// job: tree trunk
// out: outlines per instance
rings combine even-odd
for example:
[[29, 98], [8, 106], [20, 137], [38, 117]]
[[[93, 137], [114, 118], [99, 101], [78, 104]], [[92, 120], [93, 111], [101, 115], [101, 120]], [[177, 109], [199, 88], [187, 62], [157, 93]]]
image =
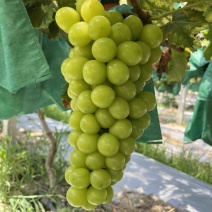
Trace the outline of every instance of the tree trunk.
[[3, 134], [4, 136], [8, 136], [11, 137], [12, 141], [14, 141], [15, 142], [17, 138], [17, 130], [16, 126], [17, 122], [17, 117], [15, 116], [11, 118], [6, 120], [3, 120]]
[[186, 102], [186, 97], [188, 89], [182, 85], [181, 86], [181, 91], [179, 97], [178, 108], [177, 123], [178, 124], [182, 125], [181, 124], [183, 123], [184, 117], [184, 113]]

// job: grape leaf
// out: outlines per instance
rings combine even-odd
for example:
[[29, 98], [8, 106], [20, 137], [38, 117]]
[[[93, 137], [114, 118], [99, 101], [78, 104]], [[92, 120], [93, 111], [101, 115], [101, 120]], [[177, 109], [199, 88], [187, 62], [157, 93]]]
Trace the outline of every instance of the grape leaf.
[[204, 51], [204, 55], [206, 60], [212, 60], [212, 25], [210, 25], [209, 28], [208, 32], [204, 35], [205, 39], [207, 39], [209, 41], [209, 45], [208, 46]]
[[168, 83], [173, 82], [180, 82], [185, 76], [185, 71], [187, 68], [187, 54], [184, 52], [180, 53], [176, 51], [172, 51], [172, 55], [171, 56], [172, 58], [168, 65], [168, 69], [166, 73], [166, 75]]
[[46, 29], [48, 29], [49, 24], [53, 21], [54, 21], [54, 13], [56, 12], [55, 5], [53, 4], [47, 5], [43, 5], [42, 3], [42, 5], [35, 7], [30, 7], [28, 10], [28, 14], [32, 24], [35, 28]]
[[162, 0], [140, 0], [140, 3], [139, 4], [142, 9], [146, 10], [152, 15], [156, 15], [163, 14], [163, 13], [171, 11], [173, 8], [172, 0], [160, 1]]
[[202, 12], [190, 9], [191, 10], [182, 11], [178, 11], [173, 14], [173, 16], [172, 20], [163, 26], [162, 25], [162, 29], [164, 34], [164, 39], [168, 39], [169, 43], [170, 43], [178, 47], [184, 47], [182, 48], [189, 47], [190, 49], [194, 49], [200, 46], [199, 42], [196, 40], [195, 42], [195, 34], [196, 34], [202, 29], [206, 28], [207, 23], [204, 18]]
[[203, 14], [205, 18], [208, 22], [212, 22], [212, 4], [209, 8], [209, 5], [204, 12]]
[[42, 23], [40, 27], [41, 28], [45, 29], [48, 28], [49, 24], [53, 21], [54, 21], [54, 16], [53, 16], [56, 11], [55, 7], [51, 4], [49, 5], [41, 5], [41, 8], [44, 12], [44, 14], [42, 18]]

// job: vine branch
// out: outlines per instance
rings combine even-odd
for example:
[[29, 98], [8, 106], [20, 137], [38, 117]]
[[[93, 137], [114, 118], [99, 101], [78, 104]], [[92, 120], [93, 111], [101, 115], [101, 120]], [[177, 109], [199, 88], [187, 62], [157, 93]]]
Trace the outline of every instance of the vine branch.
[[37, 113], [43, 128], [45, 133], [49, 139], [51, 143], [51, 144], [47, 158], [45, 164], [46, 169], [48, 174], [50, 186], [50, 188], [53, 188], [55, 183], [55, 177], [52, 166], [53, 161], [56, 151], [56, 140], [52, 133], [47, 124], [44, 116], [41, 110], [37, 110]]
[[147, 24], [150, 17], [149, 13], [143, 11], [142, 9], [137, 2], [137, 0], [130, 0], [131, 3], [136, 12], [144, 25]]

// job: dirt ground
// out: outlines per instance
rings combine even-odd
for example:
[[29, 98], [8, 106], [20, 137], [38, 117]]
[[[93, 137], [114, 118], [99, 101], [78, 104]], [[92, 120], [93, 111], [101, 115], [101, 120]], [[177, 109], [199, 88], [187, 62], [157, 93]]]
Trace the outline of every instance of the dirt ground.
[[187, 212], [189, 211], [179, 209], [174, 207], [171, 205], [157, 198], [156, 196], [152, 195], [141, 194], [133, 191], [129, 191], [119, 194], [115, 195], [115, 201], [114, 201], [109, 204], [100, 206], [94, 211], [99, 212], [103, 211], [106, 212], [153, 212]]

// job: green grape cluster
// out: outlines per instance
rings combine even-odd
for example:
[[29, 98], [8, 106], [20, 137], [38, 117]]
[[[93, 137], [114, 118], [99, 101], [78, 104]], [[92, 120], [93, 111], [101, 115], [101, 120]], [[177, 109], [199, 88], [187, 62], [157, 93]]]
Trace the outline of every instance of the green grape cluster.
[[122, 179], [124, 170], [135, 147], [135, 140], [141, 136], [150, 123], [150, 119], [149, 112], [154, 109], [156, 102], [154, 94], [143, 90], [145, 83], [151, 78], [152, 70], [151, 64], [156, 62], [160, 59], [161, 53], [159, 46], [163, 37], [160, 28], [154, 25], [150, 24], [144, 26], [141, 20], [135, 15], [131, 15], [125, 18], [118, 12], [113, 10], [109, 11], [105, 11], [103, 5], [97, 0], [78, 0], [76, 4], [77, 10], [66, 7], [59, 9], [56, 14], [56, 21], [59, 27], [67, 33], [69, 41], [74, 47], [70, 52], [69, 58], [65, 59], [60, 68], [65, 79], [69, 84], [67, 92], [69, 97], [72, 99], [71, 104], [72, 111], [69, 121], [72, 130], [69, 136], [69, 142], [74, 148], [70, 156], [70, 164], [65, 173], [65, 180], [71, 185], [67, 192], [67, 199], [70, 204], [75, 207], [81, 207], [87, 210], [92, 210], [100, 204], [105, 204], [111, 201], [113, 197], [113, 185]]

